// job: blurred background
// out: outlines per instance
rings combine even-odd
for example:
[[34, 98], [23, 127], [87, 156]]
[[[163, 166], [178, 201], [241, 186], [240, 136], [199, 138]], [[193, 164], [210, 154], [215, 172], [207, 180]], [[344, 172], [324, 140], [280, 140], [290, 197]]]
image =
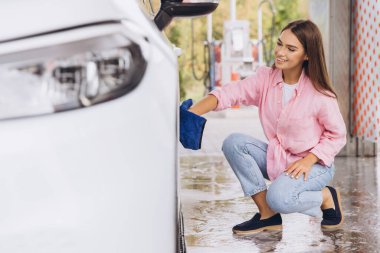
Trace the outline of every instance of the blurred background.
[[[175, 19], [164, 32], [171, 43], [182, 49], [182, 53], [179, 57], [180, 89], [180, 93], [181, 101], [190, 98], [196, 101], [206, 94], [210, 85], [210, 80], [208, 77], [209, 66], [208, 68], [207, 25], [207, 17]], [[236, 3], [236, 16], [238, 20], [246, 20], [249, 25], [249, 37], [251, 44], [256, 51], [252, 53], [257, 56], [258, 36], [258, 7], [261, 2], [262, 14], [264, 18], [262, 23], [263, 37], [264, 60], [268, 65], [273, 63], [273, 48], [277, 39], [278, 34], [283, 27], [292, 20], [308, 18], [308, 12], [309, 0], [298, 0], [292, 1], [284, 0], [264, 1], [238, 0]], [[220, 1], [220, 4], [212, 16], [212, 41], [217, 44], [223, 42], [223, 32], [225, 20], [230, 19], [231, 11], [230, 1]], [[151, 13], [156, 13], [158, 9], [160, 0], [153, 0], [151, 8], [148, 0], [143, 3], [151, 9]]]

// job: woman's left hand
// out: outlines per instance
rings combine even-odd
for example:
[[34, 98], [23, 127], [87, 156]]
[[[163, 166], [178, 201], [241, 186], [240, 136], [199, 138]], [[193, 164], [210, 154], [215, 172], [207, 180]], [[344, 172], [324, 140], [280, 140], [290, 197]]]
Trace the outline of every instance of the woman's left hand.
[[288, 175], [292, 178], [298, 179], [303, 173], [304, 175], [304, 179], [306, 182], [309, 173], [314, 163], [314, 162], [309, 159], [305, 157], [290, 164], [285, 171], [286, 175]]

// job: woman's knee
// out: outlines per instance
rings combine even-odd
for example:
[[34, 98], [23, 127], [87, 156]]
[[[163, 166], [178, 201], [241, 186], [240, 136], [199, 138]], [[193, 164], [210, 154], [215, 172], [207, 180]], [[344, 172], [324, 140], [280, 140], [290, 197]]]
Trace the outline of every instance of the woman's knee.
[[278, 213], [284, 213], [282, 214], [292, 213], [295, 205], [295, 200], [288, 190], [284, 190], [286, 189], [279, 191], [278, 189], [274, 189], [270, 187], [269, 188], [266, 197], [267, 202], [270, 208], [274, 211]]
[[237, 150], [244, 146], [247, 136], [243, 134], [237, 133], [232, 133], [224, 140], [222, 146], [222, 150], [225, 155], [229, 153], [234, 150]]

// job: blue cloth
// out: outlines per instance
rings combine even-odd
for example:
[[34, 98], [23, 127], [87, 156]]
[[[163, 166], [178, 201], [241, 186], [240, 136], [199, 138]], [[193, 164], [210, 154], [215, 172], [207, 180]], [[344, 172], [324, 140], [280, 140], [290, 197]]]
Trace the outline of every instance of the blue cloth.
[[180, 141], [185, 149], [190, 149], [197, 150], [201, 148], [202, 137], [204, 128], [207, 120], [204, 118], [187, 110], [192, 106], [193, 102], [192, 99], [188, 99], [181, 104], [180, 109]]

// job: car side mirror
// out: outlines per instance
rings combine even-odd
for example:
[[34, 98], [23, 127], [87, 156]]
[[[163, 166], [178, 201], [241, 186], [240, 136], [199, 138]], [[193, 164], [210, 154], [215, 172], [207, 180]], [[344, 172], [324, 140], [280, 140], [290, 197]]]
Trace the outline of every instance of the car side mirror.
[[206, 15], [212, 12], [218, 7], [219, 1], [213, 0], [202, 1], [196, 0], [192, 0], [184, 2], [181, 0], [161, 0], [161, 4], [160, 9], [154, 19], [154, 21], [160, 31], [161, 31], [171, 22], [174, 17], [192, 17], [197, 16]]

